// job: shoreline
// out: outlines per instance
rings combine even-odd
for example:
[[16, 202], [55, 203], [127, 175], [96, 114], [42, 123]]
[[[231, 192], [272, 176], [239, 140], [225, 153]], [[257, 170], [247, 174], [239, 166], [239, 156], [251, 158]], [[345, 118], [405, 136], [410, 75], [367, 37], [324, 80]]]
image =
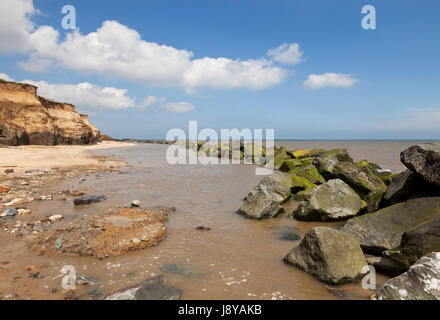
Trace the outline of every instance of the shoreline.
[[134, 143], [122, 142], [105, 141], [92, 145], [64, 145], [50, 146], [28, 145], [12, 147], [0, 147], [0, 174], [3, 174], [6, 169], [13, 169], [15, 173], [21, 174], [28, 170], [50, 170], [54, 168], [61, 169], [85, 167], [108, 168], [111, 166], [116, 167], [124, 165], [125, 161], [113, 159], [110, 157], [105, 157], [94, 155], [87, 151], [136, 146]]

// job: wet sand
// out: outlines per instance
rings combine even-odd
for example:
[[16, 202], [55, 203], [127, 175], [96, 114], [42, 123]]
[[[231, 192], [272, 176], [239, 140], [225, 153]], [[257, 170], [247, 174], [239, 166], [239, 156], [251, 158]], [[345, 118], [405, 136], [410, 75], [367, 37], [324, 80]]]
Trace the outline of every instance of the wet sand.
[[[174, 166], [167, 164], [165, 159], [166, 145], [141, 144], [134, 147], [96, 150], [95, 155], [122, 158], [129, 164], [120, 170], [81, 174], [46, 186], [44, 191], [54, 195], [53, 200], [33, 202], [26, 206], [33, 212], [27, 219], [39, 219], [52, 214], [61, 214], [65, 217], [63, 224], [108, 208], [123, 206], [138, 198], [147, 209], [159, 206], [175, 206], [178, 210], [169, 216], [167, 239], [160, 242], [157, 246], [101, 260], [91, 257], [72, 257], [60, 254], [43, 254], [30, 250], [26, 238], [18, 238], [12, 234], [0, 233], [0, 297], [13, 293], [12, 299], [64, 299], [68, 293], [61, 288], [61, 268], [66, 265], [73, 265], [78, 273], [98, 278], [100, 283], [92, 286], [78, 286], [72, 295], [76, 299], [98, 299], [120, 288], [135, 284], [153, 275], [164, 274], [168, 279], [170, 284], [183, 290], [183, 299], [367, 299], [375, 291], [363, 289], [360, 283], [340, 286], [341, 291], [331, 292], [328, 286], [299, 269], [285, 264], [282, 259], [299, 241], [285, 241], [280, 239], [280, 234], [284, 227], [294, 227], [302, 237], [313, 227], [319, 225], [338, 227], [341, 223], [320, 223], [295, 221], [284, 214], [272, 219], [257, 221], [247, 219], [234, 213], [239, 207], [243, 198], [262, 178], [255, 175], [255, 167], [251, 165], [184, 165]], [[70, 196], [59, 195], [59, 190], [82, 190], [86, 195], [105, 194], [110, 198], [102, 202], [82, 207], [74, 207]], [[173, 264], [190, 271], [195, 276], [189, 277], [180, 274], [164, 273], [161, 267], [167, 264]], [[28, 265], [36, 266], [31, 272], [40, 272], [43, 278], [29, 278]], [[290, 213], [297, 204], [292, 201], [286, 204], [286, 212]], [[210, 227], [211, 231], [196, 231], [196, 226]], [[389, 278], [377, 275], [378, 286]]]

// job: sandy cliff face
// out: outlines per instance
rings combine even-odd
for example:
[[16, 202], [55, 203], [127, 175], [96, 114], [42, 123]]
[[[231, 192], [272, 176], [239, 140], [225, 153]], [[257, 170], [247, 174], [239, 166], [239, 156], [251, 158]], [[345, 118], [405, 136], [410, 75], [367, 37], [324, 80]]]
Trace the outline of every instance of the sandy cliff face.
[[4, 81], [0, 79], [0, 144], [7, 145], [19, 145], [26, 144], [45, 145], [68, 144], [90, 144], [95, 142], [100, 136], [99, 130], [90, 124], [86, 115], [80, 115], [72, 104], [56, 102], [37, 95], [37, 87], [27, 84]]

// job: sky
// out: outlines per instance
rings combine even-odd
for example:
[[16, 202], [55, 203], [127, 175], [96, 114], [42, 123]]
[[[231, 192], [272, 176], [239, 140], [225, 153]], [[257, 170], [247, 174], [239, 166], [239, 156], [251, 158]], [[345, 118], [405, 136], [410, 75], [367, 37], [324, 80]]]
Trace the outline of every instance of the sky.
[[[299, 0], [279, 1], [223, 0], [127, 1], [39, 0], [0, 0], [0, 78], [38, 85], [38, 95], [75, 104], [79, 112], [89, 114], [90, 121], [104, 133], [117, 138], [137, 138], [164, 139], [169, 129], [178, 128], [188, 131], [188, 121], [197, 120], [199, 129], [275, 129], [275, 139], [440, 139], [440, 2], [436, 0], [426, 1], [395, 0], [380, 1], [364, 0]], [[376, 28], [367, 30], [362, 27], [364, 5], [374, 5], [376, 16]], [[61, 12], [66, 4], [75, 8], [75, 29], [63, 29], [63, 20], [72, 27], [72, 11]]]

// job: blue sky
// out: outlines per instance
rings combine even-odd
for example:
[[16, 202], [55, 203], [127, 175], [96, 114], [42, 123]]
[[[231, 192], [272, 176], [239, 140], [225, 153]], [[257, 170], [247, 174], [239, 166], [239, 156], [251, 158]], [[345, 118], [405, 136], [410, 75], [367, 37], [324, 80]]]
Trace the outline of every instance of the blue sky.
[[[276, 139], [440, 139], [440, 19], [440, 1], [360, 1], [354, 0], [310, 1], [162, 1], [2, 0], [0, 19], [0, 34], [0, 73], [16, 81], [29, 80], [39, 86], [41, 95], [73, 102], [81, 112], [89, 113], [91, 122], [104, 132], [115, 137], [164, 138], [169, 129], [180, 128], [187, 130], [188, 120], [197, 120], [200, 128], [274, 128]], [[377, 24], [375, 31], [361, 29], [362, 7], [368, 4], [375, 5]], [[61, 8], [65, 5], [73, 5], [76, 10], [76, 30], [63, 30]], [[312, 79], [324, 81], [321, 87]], [[277, 49], [274, 54], [268, 54], [269, 49]], [[137, 50], [145, 45], [146, 50]]]

